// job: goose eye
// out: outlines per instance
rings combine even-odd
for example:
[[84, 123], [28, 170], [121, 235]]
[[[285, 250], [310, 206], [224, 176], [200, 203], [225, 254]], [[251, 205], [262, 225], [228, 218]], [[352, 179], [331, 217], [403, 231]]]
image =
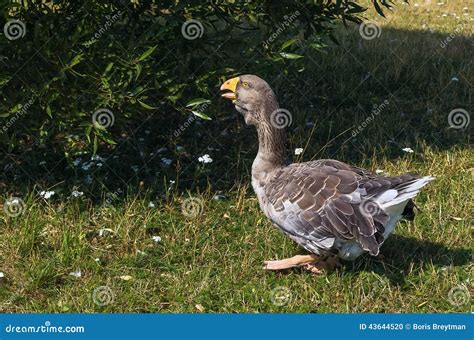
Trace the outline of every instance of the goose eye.
[[244, 88], [248, 88], [249, 86], [248, 82], [242, 82], [241, 84]]

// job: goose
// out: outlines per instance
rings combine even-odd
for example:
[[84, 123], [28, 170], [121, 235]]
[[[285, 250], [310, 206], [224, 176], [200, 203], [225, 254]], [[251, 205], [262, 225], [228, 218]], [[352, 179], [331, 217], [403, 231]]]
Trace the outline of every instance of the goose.
[[286, 156], [285, 127], [290, 119], [289, 112], [279, 107], [275, 94], [267, 82], [257, 76], [246, 74], [226, 80], [220, 88], [221, 96], [232, 101], [237, 111], [242, 114], [246, 124], [255, 126], [258, 134], [258, 151], [251, 169], [251, 183], [258, 200], [260, 208], [271, 223], [308, 252], [308, 255], [297, 255], [287, 259], [266, 261], [264, 268], [268, 270], [280, 270], [295, 267], [301, 267], [315, 273], [321, 273], [323, 269], [333, 268], [339, 264], [339, 259], [351, 261], [365, 253], [375, 256], [379, 254], [381, 246], [393, 231], [397, 222], [402, 218], [413, 219], [415, 205], [412, 200], [424, 186], [435, 178], [430, 176], [419, 177], [413, 174], [407, 173], [397, 176], [381, 176], [370, 171], [331, 159], [322, 159], [308, 162], [288, 164]]

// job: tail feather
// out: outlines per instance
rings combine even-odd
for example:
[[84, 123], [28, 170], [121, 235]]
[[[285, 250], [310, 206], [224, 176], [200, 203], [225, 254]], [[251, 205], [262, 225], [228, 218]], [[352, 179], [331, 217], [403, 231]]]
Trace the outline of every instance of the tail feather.
[[435, 177], [430, 176], [426, 176], [415, 180], [410, 183], [404, 183], [394, 188], [394, 189], [398, 191], [398, 195], [392, 200], [386, 201], [381, 204], [383, 209], [405, 202], [407, 202], [416, 196], [423, 187], [431, 181], [435, 179]]

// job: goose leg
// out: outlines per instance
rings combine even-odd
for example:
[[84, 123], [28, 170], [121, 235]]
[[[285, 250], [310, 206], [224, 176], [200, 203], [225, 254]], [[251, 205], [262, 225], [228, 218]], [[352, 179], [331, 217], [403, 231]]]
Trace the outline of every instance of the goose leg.
[[319, 274], [324, 270], [332, 271], [337, 267], [341, 265], [337, 256], [328, 256], [330, 257], [322, 258], [320, 259], [311, 263], [308, 263], [303, 266], [303, 270], [304, 269], [314, 274]]
[[314, 274], [318, 274], [322, 273], [322, 270], [333, 270], [340, 265], [338, 257], [334, 256], [324, 257], [324, 258], [314, 255], [296, 255], [296, 256], [289, 258], [281, 260], [269, 261], [264, 262], [265, 266], [264, 269], [269, 270], [280, 270], [287, 269], [295, 267], [301, 267], [306, 270]]
[[291, 268], [308, 264], [318, 261], [319, 257], [315, 255], [296, 255], [296, 256], [289, 258], [281, 260], [269, 261], [264, 261], [264, 269], [269, 270], [279, 270]]

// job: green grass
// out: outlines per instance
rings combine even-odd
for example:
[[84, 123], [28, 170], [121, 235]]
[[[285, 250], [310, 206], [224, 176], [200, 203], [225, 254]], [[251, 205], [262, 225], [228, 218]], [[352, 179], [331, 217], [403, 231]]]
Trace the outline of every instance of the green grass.
[[[472, 109], [473, 47], [464, 40], [473, 35], [471, 26], [459, 22], [470, 22], [472, 17], [462, 15], [464, 4], [426, 5], [416, 7], [400, 5], [386, 20], [376, 19], [382, 28], [381, 37], [370, 41], [362, 40], [356, 29], [339, 30], [340, 47], [330, 46], [325, 53], [306, 55], [311, 59], [298, 79], [279, 78], [272, 82], [283, 106], [293, 112], [295, 129], [291, 130], [291, 147], [305, 147], [304, 154], [294, 160], [331, 157], [390, 174], [413, 172], [438, 177], [415, 199], [421, 209], [413, 222], [402, 222], [384, 245], [379, 257], [364, 256], [333, 272], [317, 276], [298, 270], [276, 273], [262, 270], [263, 260], [285, 258], [303, 251], [276, 230], [261, 213], [249, 183], [249, 167], [255, 153], [254, 132], [236, 121], [228, 137], [210, 133], [221, 148], [210, 155], [216, 160], [191, 176], [195, 181], [207, 183], [186, 192], [178, 183], [189, 181], [184, 169], [173, 168], [177, 186], [160, 193], [146, 183], [133, 189], [121, 199], [111, 199], [104, 205], [87, 197], [66, 200], [66, 193], [48, 200], [39, 199], [36, 188], [10, 190], [9, 196], [21, 196], [25, 203], [25, 212], [16, 218], [0, 213], [0, 271], [6, 275], [0, 282], [0, 312], [226, 312], [471, 312], [470, 298], [456, 305], [450, 302], [449, 291], [472, 292], [473, 156], [470, 139], [472, 124], [463, 130], [449, 129], [447, 114], [454, 108]], [[386, 98], [391, 104], [353, 140], [349, 132], [367, 117], [374, 103], [379, 105]], [[101, 306], [94, 302], [93, 291], [102, 286], [108, 286], [109, 303]], [[183, 202], [189, 202], [189, 197], [195, 198], [200, 212], [195, 216], [183, 215]], [[289, 298], [281, 307], [271, 300], [279, 286]], [[459, 27], [460, 34], [444, 49], [439, 43]], [[205, 128], [212, 132], [222, 130], [222, 122], [209, 122]], [[211, 142], [204, 137], [201, 141], [199, 156]], [[224, 189], [225, 199], [213, 199], [218, 189]], [[244, 71], [258, 73], [258, 66], [249, 65]], [[315, 122], [314, 130], [305, 126], [306, 119]], [[400, 150], [410, 146], [415, 152], [409, 155]], [[81, 269], [81, 278], [68, 274]], [[169, 181], [158, 174], [156, 182]], [[152, 236], [160, 236], [162, 241], [154, 242]], [[60, 191], [62, 182], [52, 189]], [[362, 82], [367, 73], [373, 75]], [[151, 200], [156, 207], [148, 207]]]

